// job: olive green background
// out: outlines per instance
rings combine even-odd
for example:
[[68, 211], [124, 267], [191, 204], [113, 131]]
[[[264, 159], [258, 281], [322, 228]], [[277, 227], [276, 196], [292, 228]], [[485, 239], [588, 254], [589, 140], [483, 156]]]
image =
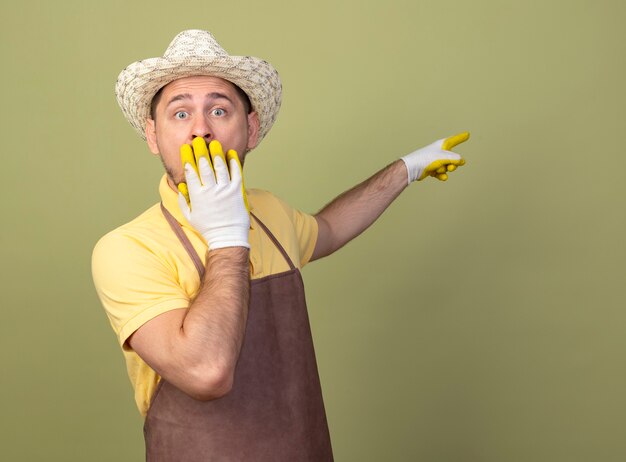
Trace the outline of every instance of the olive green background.
[[279, 69], [284, 84], [284, 104], [274, 129], [245, 165], [248, 186], [271, 190], [297, 207], [311, 212], [399, 156], [458, 131], [470, 130], [472, 138], [457, 149], [469, 162], [445, 183], [430, 180], [411, 185], [370, 230], [333, 256], [304, 268], [310, 313], [335, 454], [338, 461], [626, 461], [625, 167], [623, 138], [626, 127], [626, 5], [622, 0], [578, 1], [290, 1], [74, 1], [2, 2], [1, 52], [2, 254], [0, 345], [0, 459], [14, 461], [138, 461], [143, 459], [142, 420], [137, 412], [119, 348], [94, 291], [90, 273], [90, 251], [99, 237], [156, 202], [161, 166], [123, 118], [112, 90], [119, 71], [132, 61], [161, 55], [174, 35], [185, 28], [210, 29], [229, 52], [263, 57]]

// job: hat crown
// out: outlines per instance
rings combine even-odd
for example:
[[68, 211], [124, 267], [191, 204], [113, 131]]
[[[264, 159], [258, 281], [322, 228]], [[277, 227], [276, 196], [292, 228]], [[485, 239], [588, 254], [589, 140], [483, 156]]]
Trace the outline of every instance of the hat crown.
[[201, 30], [185, 30], [178, 34], [172, 41], [166, 50], [163, 57], [169, 59], [174, 59], [198, 57], [205, 57], [228, 56], [228, 54], [219, 44], [210, 32]]

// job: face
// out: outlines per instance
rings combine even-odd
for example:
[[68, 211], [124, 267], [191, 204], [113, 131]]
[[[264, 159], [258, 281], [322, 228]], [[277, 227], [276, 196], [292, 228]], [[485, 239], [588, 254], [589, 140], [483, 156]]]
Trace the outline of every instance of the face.
[[259, 121], [256, 113], [247, 113], [243, 102], [234, 85], [227, 81], [216, 77], [202, 76], [195, 76], [175, 80], [164, 87], [155, 112], [155, 120], [147, 119], [146, 128], [147, 143], [152, 153], [160, 156], [167, 172], [170, 185], [175, 189], [177, 184], [185, 181], [180, 158], [180, 147], [184, 144], [191, 144], [194, 137], [202, 137], [207, 144], [213, 140], [218, 140], [222, 145], [225, 152], [230, 149], [236, 150], [243, 165], [246, 152], [255, 147], [258, 137]]

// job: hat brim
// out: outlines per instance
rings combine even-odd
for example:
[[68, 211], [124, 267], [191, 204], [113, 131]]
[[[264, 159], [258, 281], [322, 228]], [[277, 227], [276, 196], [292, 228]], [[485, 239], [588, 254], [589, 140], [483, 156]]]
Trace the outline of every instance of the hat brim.
[[262, 140], [269, 131], [276, 119], [282, 100], [282, 86], [277, 71], [267, 62], [254, 57], [225, 55], [213, 57], [209, 59], [198, 57], [171, 59], [161, 57], [147, 59], [133, 63], [125, 68], [118, 77], [115, 89], [117, 100], [126, 118], [144, 140], [146, 120], [150, 115], [151, 102], [157, 92], [170, 82], [185, 77], [206, 75], [225, 79], [240, 87], [249, 97], [253, 109], [258, 115], [260, 125], [258, 143]]

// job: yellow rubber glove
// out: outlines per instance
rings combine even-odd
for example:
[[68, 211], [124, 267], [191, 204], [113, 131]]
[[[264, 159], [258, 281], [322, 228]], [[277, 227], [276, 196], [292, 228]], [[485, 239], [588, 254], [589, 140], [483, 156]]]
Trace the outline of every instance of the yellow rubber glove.
[[469, 139], [469, 132], [464, 132], [453, 136], [439, 140], [429, 145], [401, 158], [405, 162], [408, 173], [408, 183], [415, 181], [420, 181], [429, 176], [434, 177], [442, 181], [446, 181], [448, 177], [447, 173], [456, 170], [457, 167], [465, 164], [465, 160], [459, 155], [450, 151], [455, 146]]
[[[249, 206], [243, 178], [242, 166], [235, 150], [229, 150], [225, 156], [220, 142], [216, 140], [210, 141], [208, 149], [203, 138], [197, 137], [192, 140], [192, 146], [185, 144], [181, 146], [180, 150], [181, 162], [184, 170], [186, 163], [191, 165], [199, 175], [198, 167], [200, 158], [205, 157], [208, 161], [210, 166], [213, 168], [215, 157], [220, 156], [227, 166], [231, 166], [229, 171], [231, 178], [233, 174], [231, 161], [235, 161], [241, 177], [242, 189], [242, 193], [246, 209], [249, 213]], [[190, 202], [188, 187], [185, 182], [181, 182], [178, 186], [179, 193], [182, 193], [186, 200], [189, 206]]]
[[180, 150], [186, 182], [179, 185], [178, 204], [187, 221], [205, 238], [210, 250], [220, 248], [237, 246], [250, 247], [248, 237], [250, 218], [242, 176], [242, 169], [236, 151], [230, 150], [225, 157], [221, 144], [215, 140], [210, 143], [208, 149], [202, 138], [195, 138], [190, 145], [183, 145]]

